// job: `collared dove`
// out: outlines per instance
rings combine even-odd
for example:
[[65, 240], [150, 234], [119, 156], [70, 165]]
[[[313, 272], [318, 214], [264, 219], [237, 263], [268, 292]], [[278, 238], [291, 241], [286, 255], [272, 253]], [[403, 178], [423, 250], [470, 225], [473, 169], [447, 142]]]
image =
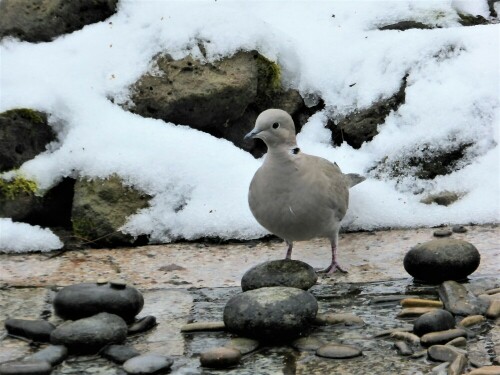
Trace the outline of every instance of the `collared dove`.
[[346, 272], [337, 262], [336, 254], [340, 224], [348, 209], [349, 188], [363, 181], [365, 177], [355, 174], [343, 174], [338, 166], [323, 158], [306, 154], [300, 151], [296, 143], [295, 126], [292, 118], [287, 112], [277, 109], [268, 109], [258, 116], [254, 129], [245, 136], [245, 138], [258, 138], [263, 140], [269, 149], [262, 165], [254, 175], [249, 188], [248, 200], [251, 211], [258, 222], [270, 232], [284, 239], [287, 245], [286, 259], [290, 259], [294, 241], [309, 240], [315, 238], [327, 238], [331, 241], [332, 262], [323, 272], [332, 273], [338, 270]]

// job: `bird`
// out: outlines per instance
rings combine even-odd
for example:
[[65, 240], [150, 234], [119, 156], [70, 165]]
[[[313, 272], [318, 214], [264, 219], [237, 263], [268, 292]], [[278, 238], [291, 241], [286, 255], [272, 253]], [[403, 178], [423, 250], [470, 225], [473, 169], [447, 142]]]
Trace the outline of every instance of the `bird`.
[[248, 193], [248, 203], [251, 211], [257, 222], [270, 232], [283, 239], [287, 246], [286, 259], [291, 259], [294, 242], [326, 237], [330, 241], [332, 258], [328, 267], [320, 271], [332, 275], [335, 271], [348, 272], [337, 261], [338, 238], [341, 222], [347, 211], [349, 198], [349, 188], [366, 179], [358, 174], [343, 174], [338, 165], [323, 158], [302, 152], [297, 144], [294, 120], [286, 111], [279, 109], [267, 109], [257, 116], [254, 129], [245, 135], [245, 139], [262, 139], [268, 148], [262, 164], [251, 180]]

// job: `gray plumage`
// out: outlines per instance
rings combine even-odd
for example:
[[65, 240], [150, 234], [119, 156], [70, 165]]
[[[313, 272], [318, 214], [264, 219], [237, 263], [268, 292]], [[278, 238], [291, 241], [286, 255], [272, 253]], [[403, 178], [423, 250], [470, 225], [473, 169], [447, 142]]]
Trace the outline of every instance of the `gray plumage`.
[[343, 174], [338, 166], [323, 158], [306, 154], [300, 151], [297, 145], [293, 120], [289, 114], [279, 109], [270, 109], [261, 113], [257, 118], [255, 128], [244, 138], [260, 138], [266, 143], [268, 150], [262, 165], [255, 174], [250, 185], [248, 199], [251, 212], [259, 223], [270, 232], [284, 239], [288, 245], [287, 258], [291, 258], [293, 242], [318, 238], [327, 238], [331, 241], [332, 261], [325, 271], [331, 273], [338, 269], [345, 272], [336, 262], [336, 252], [340, 223], [348, 208], [349, 188], [365, 180], [362, 176], [355, 174]]

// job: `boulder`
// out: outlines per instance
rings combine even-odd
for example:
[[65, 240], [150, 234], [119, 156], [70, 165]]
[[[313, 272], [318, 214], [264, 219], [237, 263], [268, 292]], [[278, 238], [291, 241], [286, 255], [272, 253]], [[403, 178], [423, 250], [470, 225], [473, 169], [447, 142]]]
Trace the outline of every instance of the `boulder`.
[[432, 283], [439, 283], [448, 280], [460, 280], [464, 279], [476, 270], [480, 263], [480, 255], [475, 246], [468, 242], [463, 240], [448, 238], [439, 238], [418, 245], [412, 248], [404, 257], [404, 269], [417, 280]]
[[307, 290], [316, 284], [317, 276], [313, 268], [309, 265], [301, 261], [288, 259], [277, 260], [264, 262], [253, 267], [244, 274], [241, 281], [242, 290], [245, 291], [264, 287], [281, 286], [297, 288]]
[[1, 0], [0, 5], [0, 38], [7, 36], [15, 37], [28, 42], [48, 42], [58, 36], [78, 30], [82, 28], [86, 25], [102, 21], [106, 19], [116, 12], [116, 7], [119, 0], [73, 0], [69, 1], [65, 0]]
[[119, 176], [113, 175], [106, 179], [97, 178], [92, 180], [80, 179], [76, 181], [71, 218], [74, 234], [85, 239], [95, 246], [111, 246], [137, 244], [137, 240], [119, 230], [125, 224], [128, 217], [143, 208], [147, 207], [150, 197], [129, 186], [125, 186]]
[[84, 283], [67, 286], [60, 290], [55, 297], [53, 303], [56, 314], [65, 319], [71, 319], [73, 320], [88, 317], [103, 312], [118, 315], [127, 322], [132, 322], [134, 318], [142, 309], [144, 304], [144, 300], [142, 295], [136, 288], [127, 285], [123, 286], [118, 286], [113, 283]]
[[280, 341], [303, 335], [307, 332], [317, 313], [318, 304], [315, 298], [309, 293], [300, 289], [287, 287], [269, 287], [246, 291], [231, 298], [225, 306], [223, 316], [226, 329], [240, 335], [270, 341]]

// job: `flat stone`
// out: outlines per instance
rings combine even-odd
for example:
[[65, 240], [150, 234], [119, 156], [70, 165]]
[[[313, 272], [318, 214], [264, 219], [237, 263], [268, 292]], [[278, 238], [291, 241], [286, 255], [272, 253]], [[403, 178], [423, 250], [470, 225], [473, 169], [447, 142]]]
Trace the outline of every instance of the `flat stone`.
[[128, 327], [128, 334], [131, 335], [145, 332], [151, 329], [157, 325], [156, 318], [155, 316], [149, 315], [139, 319]]
[[48, 362], [41, 361], [37, 362], [11, 362], [0, 364], [0, 375], [49, 375], [52, 370], [52, 366]]
[[233, 348], [222, 347], [212, 348], [200, 354], [200, 362], [203, 367], [216, 368], [227, 368], [235, 366], [240, 362], [242, 353], [238, 350]]
[[468, 373], [468, 375], [500, 375], [500, 366], [483, 366], [485, 367], [478, 368], [473, 370]]
[[252, 339], [244, 338], [232, 338], [229, 343], [226, 344], [225, 347], [238, 350], [243, 355], [247, 354], [256, 350], [259, 346], [260, 345], [258, 341]]
[[223, 322], [196, 322], [194, 323], [190, 323], [186, 324], [181, 327], [181, 332], [187, 332], [208, 331], [222, 331], [226, 329], [225, 323]]
[[447, 375], [448, 371], [447, 371], [449, 367], [450, 363], [448, 362], [444, 362], [439, 365], [432, 368], [431, 370], [431, 374], [434, 375]]
[[381, 331], [372, 336], [374, 337], [372, 338], [377, 338], [389, 336], [393, 334], [394, 333], [402, 333], [411, 332], [414, 330], [411, 328], [393, 328], [395, 329], [390, 329]]
[[105, 358], [110, 360], [116, 363], [121, 364], [132, 358], [139, 356], [141, 353], [133, 347], [125, 345], [110, 345], [101, 350], [100, 355]]
[[455, 327], [455, 320], [452, 314], [446, 310], [438, 309], [440, 310], [431, 311], [420, 316], [414, 322], [414, 333], [419, 336], [421, 336], [430, 332], [441, 331], [447, 330]]
[[319, 338], [311, 336], [307, 336], [309, 337], [304, 337], [297, 339], [292, 342], [292, 346], [296, 349], [300, 351], [317, 351], [318, 349], [326, 344], [325, 341], [324, 341]]
[[315, 324], [320, 325], [333, 325], [342, 324], [346, 326], [362, 326], [366, 324], [363, 319], [353, 314], [347, 313], [320, 313], [322, 314], [317, 314], [315, 320]]
[[486, 317], [490, 318], [491, 319], [495, 319], [499, 317], [500, 317], [500, 300], [492, 300], [486, 312]]
[[356, 357], [362, 355], [362, 351], [357, 348], [352, 346], [346, 345], [327, 344], [317, 349], [316, 354], [317, 356], [335, 359], [340, 359], [351, 358]]
[[47, 342], [50, 340], [50, 336], [51, 332], [55, 329], [55, 326], [45, 320], [39, 320], [17, 319], [12, 318], [5, 321], [5, 328], [9, 334], [24, 337], [35, 341], [42, 342]]
[[480, 324], [486, 321], [486, 319], [484, 316], [480, 315], [470, 315], [472, 316], [468, 316], [462, 319], [458, 324], [459, 327], [469, 327], [475, 325]]
[[448, 229], [438, 229], [433, 232], [433, 236], [438, 237], [448, 237], [452, 235], [452, 231]]
[[23, 361], [35, 362], [39, 361], [43, 361], [47, 362], [53, 366], [60, 364], [63, 360], [67, 358], [68, 354], [68, 350], [65, 346], [61, 345], [51, 345], [23, 359]]
[[480, 255], [475, 246], [468, 242], [462, 240], [449, 238], [442, 238], [426, 242], [413, 247], [405, 256], [404, 261], [404, 267], [407, 272], [417, 280], [432, 283], [439, 283], [448, 280], [460, 280], [464, 279], [476, 270], [480, 263]]
[[412, 298], [406, 298], [400, 301], [401, 306], [405, 308], [408, 307], [426, 307], [443, 308], [443, 304], [441, 301], [424, 299]]
[[466, 337], [467, 333], [462, 329], [456, 328], [453, 329], [428, 333], [421, 337], [421, 344], [426, 347], [440, 344], [444, 344], [457, 337]]
[[448, 375], [458, 375], [463, 374], [464, 369], [467, 365], [467, 359], [465, 355], [458, 355], [450, 365], [448, 372]]
[[128, 285], [117, 287], [113, 284], [82, 283], [65, 287], [58, 292], [53, 303], [56, 314], [66, 320], [70, 319], [74, 320], [91, 316], [103, 312], [117, 315], [123, 318], [127, 322], [132, 322], [134, 318], [142, 309], [144, 304], [144, 300], [142, 294], [136, 289]]
[[271, 287], [256, 289], [241, 293], [231, 298], [225, 306], [223, 315], [225, 324], [229, 331], [243, 336], [252, 338], [282, 341], [302, 335], [307, 332], [317, 313], [318, 304], [315, 298], [309, 293], [300, 289], [287, 287]]
[[395, 302], [399, 302], [402, 300], [410, 298], [417, 298], [417, 296], [411, 296], [400, 294], [402, 295], [391, 295], [377, 296], [371, 299], [370, 302], [372, 304], [383, 304]]
[[420, 338], [416, 335], [409, 332], [394, 332], [390, 334], [390, 337], [393, 338], [407, 342], [409, 342], [415, 344], [420, 343]]
[[500, 288], [494, 288], [492, 289], [487, 290], [483, 293], [490, 295], [492, 295], [500, 293]]
[[404, 341], [396, 341], [394, 344], [394, 346], [397, 350], [400, 355], [405, 356], [409, 356], [413, 354], [413, 351], [408, 344]]
[[431, 307], [430, 307], [414, 307], [410, 308], [405, 308], [400, 311], [397, 315], [398, 318], [407, 318], [418, 317], [429, 312], [431, 312], [439, 309]]
[[467, 340], [463, 337], [458, 337], [454, 339], [453, 339], [445, 344], [447, 346], [462, 347], [466, 347], [467, 343]]
[[444, 282], [439, 286], [438, 291], [440, 298], [443, 302], [446, 310], [455, 315], [469, 316], [470, 315], [480, 315], [485, 312], [486, 308], [487, 308], [484, 303], [470, 292], [462, 285], [454, 281], [450, 280]]
[[313, 268], [309, 264], [297, 260], [282, 259], [265, 262], [257, 265], [248, 270], [243, 276], [241, 282], [242, 290], [245, 291], [266, 287], [280, 286], [297, 288], [307, 290], [316, 284], [317, 276]]
[[437, 361], [446, 362], [453, 362], [456, 356], [465, 354], [467, 352], [456, 348], [452, 346], [440, 345], [434, 345], [428, 348], [428, 354], [430, 358]]
[[166, 371], [172, 367], [173, 360], [165, 356], [157, 354], [151, 353], [134, 357], [126, 361], [123, 365], [124, 370], [129, 374], [138, 375], [154, 374], [158, 372]]
[[465, 233], [467, 232], [467, 228], [462, 225], [455, 225], [452, 227], [452, 231], [455, 233]]
[[124, 320], [120, 317], [116, 315], [107, 313], [101, 313], [94, 316], [74, 321], [67, 322], [54, 330], [51, 335], [51, 340], [52, 344], [61, 344], [67, 346], [70, 350], [78, 352], [88, 352], [97, 351], [108, 344], [123, 342], [126, 338], [128, 329]]

